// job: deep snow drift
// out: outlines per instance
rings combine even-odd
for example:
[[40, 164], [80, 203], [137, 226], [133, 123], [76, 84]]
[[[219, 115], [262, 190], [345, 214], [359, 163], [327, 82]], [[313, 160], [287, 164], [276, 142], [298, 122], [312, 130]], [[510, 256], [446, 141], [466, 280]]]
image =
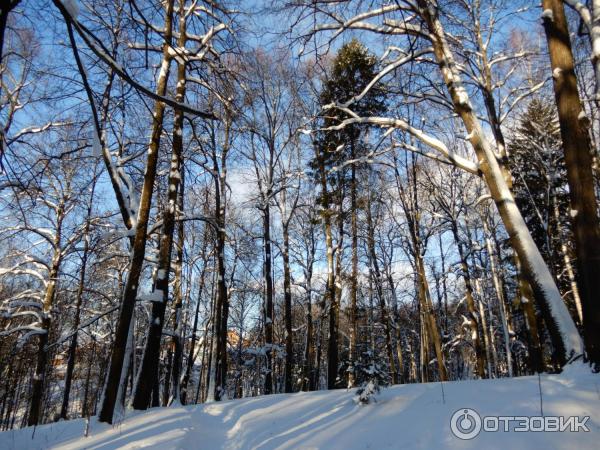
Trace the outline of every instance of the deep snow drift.
[[375, 449], [453, 448], [540, 449], [544, 448], [585, 449], [600, 448], [600, 375], [591, 374], [588, 368], [580, 364], [571, 366], [561, 375], [542, 375], [541, 381], [544, 416], [590, 416], [586, 424], [590, 432], [488, 432], [482, 431], [473, 440], [460, 440], [451, 433], [450, 420], [454, 412], [462, 408], [472, 408], [482, 416], [540, 416], [540, 402], [538, 377], [443, 383], [443, 394], [440, 383], [404, 385], [383, 389], [376, 402], [368, 405], [356, 405], [354, 391], [343, 390], [268, 396], [186, 407], [158, 408], [142, 413], [129, 412], [121, 423], [111, 426], [98, 423], [92, 418], [88, 438], [83, 437], [85, 420], [62, 422], [37, 427], [32, 440], [33, 428], [0, 433], [0, 449], [112, 449], [116, 448], [203, 449]]

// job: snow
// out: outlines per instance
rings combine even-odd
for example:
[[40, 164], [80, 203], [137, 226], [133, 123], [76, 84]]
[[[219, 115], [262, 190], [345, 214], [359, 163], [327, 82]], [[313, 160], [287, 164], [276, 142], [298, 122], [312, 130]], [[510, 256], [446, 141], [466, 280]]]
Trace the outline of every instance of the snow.
[[93, 156], [100, 158], [101, 157], [103, 152], [102, 150], [102, 146], [97, 132], [95, 131], [92, 133], [93, 137]]
[[553, 11], [549, 9], [545, 9], [542, 14], [541, 16], [543, 20], [547, 20], [552, 21], [554, 20], [553, 15]]
[[558, 79], [560, 76], [562, 72], [562, 69], [558, 67], [557, 67], [553, 70], [553, 74], [552, 75], [554, 79]]
[[577, 363], [567, 367], [562, 375], [541, 375], [544, 416], [591, 416], [586, 425], [591, 432], [482, 432], [472, 440], [461, 441], [450, 432], [450, 420], [454, 413], [465, 408], [475, 409], [481, 416], [540, 416], [540, 400], [537, 376], [504, 379], [406, 385], [385, 388], [367, 405], [358, 405], [356, 391], [343, 390], [273, 395], [184, 407], [156, 408], [142, 413], [127, 411], [123, 421], [112, 426], [90, 420], [89, 436], [84, 438], [86, 419], [59, 422], [38, 427], [0, 433], [0, 449], [92, 449], [139, 448], [172, 449], [192, 448], [221, 449], [374, 449], [427, 448], [446, 449], [469, 448], [503, 449], [574, 448], [596, 448], [600, 429], [600, 395], [598, 390], [599, 376], [591, 373], [585, 365]]
[[[469, 104], [469, 97], [465, 89], [462, 85], [458, 84], [456, 88], [456, 92], [458, 99], [458, 103], [463, 106], [468, 106]], [[457, 84], [456, 81], [455, 84]]]
[[77, 0], [61, 0], [61, 2], [69, 14], [73, 19], [77, 19], [77, 18], [79, 14], [79, 5]]

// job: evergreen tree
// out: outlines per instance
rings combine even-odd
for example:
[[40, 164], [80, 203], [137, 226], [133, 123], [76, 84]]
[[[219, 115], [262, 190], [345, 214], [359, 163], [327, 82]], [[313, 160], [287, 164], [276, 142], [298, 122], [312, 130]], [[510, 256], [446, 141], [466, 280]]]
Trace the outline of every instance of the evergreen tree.
[[[328, 369], [328, 386], [330, 390], [340, 383], [339, 370], [338, 337], [339, 311], [341, 295], [340, 280], [334, 280], [341, 275], [341, 257], [345, 217], [343, 203], [349, 190], [350, 197], [352, 256], [350, 315], [351, 328], [349, 362], [340, 367], [348, 366], [348, 386], [354, 385], [357, 325], [356, 315], [357, 303], [357, 254], [358, 248], [357, 215], [358, 206], [357, 191], [357, 163], [343, 164], [350, 160], [355, 160], [368, 153], [368, 144], [362, 139], [366, 134], [367, 126], [356, 124], [337, 130], [326, 130], [348, 118], [347, 114], [337, 108], [326, 108], [320, 119], [320, 125], [324, 130], [318, 134], [314, 144], [315, 156], [310, 165], [316, 179], [321, 186], [321, 193], [318, 200], [321, 207], [325, 231], [328, 262], [328, 274], [326, 296], [321, 304], [325, 307], [329, 300]], [[385, 111], [384, 90], [380, 84], [369, 90], [361, 99], [359, 96], [377, 74], [377, 59], [358, 41], [354, 39], [341, 47], [333, 61], [327, 78], [323, 80], [320, 100], [322, 105], [339, 105], [353, 100], [350, 108], [360, 116], [376, 115]], [[333, 257], [332, 218], [335, 214], [338, 236], [335, 275]]]
[[511, 168], [514, 178], [514, 196], [535, 242], [552, 272], [562, 294], [569, 293], [573, 315], [576, 316], [578, 297], [570, 260], [572, 252], [572, 235], [569, 218], [569, 194], [566, 182], [566, 169], [559, 126], [555, 108], [552, 104], [541, 99], [533, 99], [520, 117], [516, 128], [509, 141], [509, 149], [511, 153]]
[[[358, 97], [376, 75], [378, 70], [376, 57], [370, 53], [364, 45], [354, 38], [348, 43], [341, 47], [333, 61], [327, 78], [322, 81], [322, 89], [320, 95], [321, 105], [342, 104]], [[318, 171], [321, 164], [329, 174], [328, 181], [332, 188], [331, 194], [341, 195], [342, 190], [341, 181], [350, 176], [350, 170], [330, 170], [347, 161], [364, 155], [368, 150], [367, 144], [360, 139], [364, 136], [368, 125], [353, 124], [340, 130], [320, 132], [317, 138], [317, 144], [322, 148], [321, 157], [313, 159], [311, 166], [313, 170]], [[381, 83], [377, 83], [359, 100], [354, 101], [350, 107], [353, 112], [362, 117], [381, 114], [386, 110], [385, 103], [385, 88]], [[327, 128], [338, 124], [349, 117], [346, 113], [334, 108], [329, 108], [321, 116], [321, 127]]]

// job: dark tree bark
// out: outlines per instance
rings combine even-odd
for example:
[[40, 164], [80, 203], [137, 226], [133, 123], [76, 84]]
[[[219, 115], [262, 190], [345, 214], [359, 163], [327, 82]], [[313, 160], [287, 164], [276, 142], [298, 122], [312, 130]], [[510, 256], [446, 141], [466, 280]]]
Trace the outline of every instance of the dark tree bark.
[[[157, 101], [155, 104], [152, 125], [152, 131], [137, 219], [133, 247], [131, 254], [130, 268], [125, 285], [124, 290], [121, 309], [119, 315], [113, 348], [111, 353], [109, 370], [98, 420], [105, 422], [112, 423], [114, 410], [117, 400], [117, 395], [122, 377], [122, 371], [126, 350], [126, 345], [134, 309], [145, 253], [148, 223], [158, 159], [158, 153], [163, 126], [165, 107], [164, 103]], [[157, 83], [157, 93], [162, 96], [166, 94], [169, 68], [172, 58], [170, 50], [172, 33], [173, 7], [173, 0], [169, 0], [166, 5], [165, 36], [161, 74]]]
[[265, 286], [264, 315], [264, 325], [266, 356], [266, 368], [264, 393], [269, 394], [273, 393], [273, 362], [272, 358], [273, 342], [273, 291], [272, 268], [272, 253], [270, 229], [270, 193], [267, 193], [263, 210], [263, 230], [264, 252], [264, 276]]
[[[176, 205], [181, 177], [182, 167], [181, 161], [182, 141], [177, 138], [181, 136], [181, 129], [178, 134], [176, 127], [174, 134], [171, 164], [171, 169], [168, 180], [169, 190], [162, 218], [163, 223], [160, 236], [158, 264], [156, 278], [154, 282], [153, 292], [160, 294], [161, 300], [153, 300], [147, 339], [137, 379], [135, 385], [135, 390], [132, 404], [135, 409], [146, 409], [150, 403], [152, 386], [154, 386], [158, 377], [161, 338], [165, 320], [165, 314], [169, 296], [169, 282], [172, 258], [173, 236], [175, 227]], [[167, 385], [169, 374], [167, 374]]]
[[[173, 238], [177, 213], [178, 192], [183, 190], [182, 183], [184, 169], [183, 162], [183, 113], [182, 109], [176, 109], [173, 123], [172, 150], [168, 183], [167, 203], [163, 212], [157, 271], [153, 292], [158, 292], [162, 297], [162, 301], [153, 301], [147, 339], [139, 372], [132, 403], [134, 409], [145, 409], [149, 406], [151, 398], [151, 387], [157, 382], [158, 376], [161, 338], [165, 320], [165, 313], [169, 297], [169, 282], [172, 258]], [[179, 61], [177, 67], [176, 101], [181, 104], [185, 97], [186, 82], [185, 84], [186, 66], [184, 61]], [[185, 16], [181, 10], [179, 22], [179, 36], [176, 43], [179, 48], [184, 48], [186, 44], [186, 20]], [[170, 367], [168, 367], [165, 377], [166, 400], [162, 399], [164, 404], [168, 403], [170, 374]], [[169, 352], [169, 363], [173, 356]], [[183, 227], [183, 220], [178, 223]], [[179, 2], [180, 9], [184, 6]]]
[[553, 71], [553, 81], [568, 178], [573, 233], [575, 238], [577, 269], [577, 282], [582, 305], [585, 348], [589, 359], [596, 367], [600, 367], [600, 305], [598, 300], [600, 291], [600, 223], [598, 217], [597, 200], [594, 187], [593, 164], [593, 151], [589, 136], [587, 119], [579, 96], [567, 20], [565, 15], [563, 2], [559, 0], [542, 0], [542, 6], [545, 11], [551, 11], [551, 16], [544, 15], [544, 27], [548, 44], [551, 67]]
[[284, 308], [285, 330], [285, 349], [286, 353], [285, 362], [285, 378], [284, 389], [285, 393], [292, 393], [292, 387], [293, 347], [292, 322], [292, 305], [291, 282], [289, 248], [289, 218], [283, 225], [283, 249], [282, 253], [284, 273]]
[[216, 140], [213, 134], [213, 147], [215, 151], [212, 156], [213, 164], [213, 175], [215, 182], [215, 220], [217, 225], [216, 242], [217, 274], [217, 287], [215, 304], [214, 337], [216, 341], [214, 354], [211, 353], [211, 359], [214, 366], [214, 400], [219, 401], [225, 393], [227, 373], [227, 353], [228, 331], [229, 302], [227, 290], [225, 256], [226, 232], [225, 228], [226, 212], [226, 200], [225, 196], [226, 188], [227, 158], [230, 143], [231, 117], [225, 119], [224, 145], [221, 150], [220, 161], [216, 152], [217, 146]]
[[62, 251], [61, 247], [62, 237], [62, 226], [65, 215], [65, 204], [61, 200], [56, 212], [56, 232], [53, 244], [53, 256], [52, 261], [48, 275], [48, 282], [42, 306], [42, 318], [40, 326], [42, 331], [38, 336], [38, 344], [36, 364], [32, 384], [30, 406], [27, 422], [28, 426], [38, 425], [41, 421], [43, 396], [44, 396], [44, 387], [48, 361], [48, 353], [47, 348], [50, 330], [52, 310], [56, 293], [56, 287], [60, 268], [62, 261]]
[[334, 251], [335, 255], [335, 267], [334, 282], [332, 291], [333, 299], [330, 304], [329, 317], [328, 365], [328, 389], [333, 389], [338, 387], [339, 343], [339, 319], [342, 291], [342, 270], [343, 248], [344, 224], [343, 203], [343, 196], [340, 196], [338, 207], [337, 219], [338, 237]]
[[[351, 205], [351, 250], [352, 252], [350, 288], [350, 325], [349, 356], [348, 387], [354, 387], [356, 376], [355, 371], [356, 351], [358, 335], [357, 316], [358, 275], [358, 234], [357, 217], [358, 213], [357, 196], [356, 164], [352, 164], [351, 171], [350, 189]], [[351, 159], [355, 158], [355, 150], [354, 141], [351, 144]]]
[[312, 279], [313, 273], [314, 257], [316, 250], [316, 245], [314, 233], [314, 228], [311, 226], [307, 236], [308, 241], [306, 249], [307, 253], [306, 265], [304, 269], [306, 284], [306, 332], [306, 338], [304, 358], [304, 363], [303, 390], [314, 391], [316, 388], [316, 379], [314, 367], [314, 356], [315, 352], [313, 335], [314, 331], [312, 311]]
[[[21, 0], [9, 0], [0, 7], [0, 64], [2, 64], [2, 60], [4, 56], [4, 46], [5, 34], [8, 24], [8, 17], [10, 12], [19, 4]], [[3, 137], [0, 141], [0, 167], [2, 167], [2, 159], [4, 147]], [[0, 88], [0, 94], [1, 92], [1, 86]]]

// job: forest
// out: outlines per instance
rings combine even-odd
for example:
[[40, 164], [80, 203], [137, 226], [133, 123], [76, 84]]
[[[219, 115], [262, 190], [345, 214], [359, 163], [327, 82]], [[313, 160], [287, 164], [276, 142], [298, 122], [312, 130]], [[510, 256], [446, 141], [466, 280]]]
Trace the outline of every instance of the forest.
[[213, 402], [282, 393], [353, 388], [365, 404], [380, 390], [390, 385], [515, 377], [558, 372], [578, 360], [600, 370], [600, 153], [600, 0], [4, 0], [0, 8], [0, 431], [96, 415], [100, 422], [116, 424], [126, 411]]

